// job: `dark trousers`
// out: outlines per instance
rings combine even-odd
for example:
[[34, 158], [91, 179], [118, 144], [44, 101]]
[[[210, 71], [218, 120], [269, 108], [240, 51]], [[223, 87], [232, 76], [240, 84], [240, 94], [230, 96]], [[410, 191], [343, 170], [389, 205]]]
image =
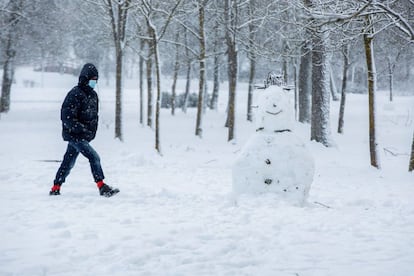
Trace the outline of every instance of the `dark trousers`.
[[64, 183], [66, 178], [69, 174], [74, 165], [79, 154], [80, 153], [88, 159], [90, 164], [93, 177], [96, 182], [100, 181], [104, 179], [104, 175], [101, 166], [100, 162], [100, 158], [98, 154], [87, 141], [83, 140], [78, 142], [70, 141], [68, 144], [67, 149], [60, 167], [57, 172], [54, 184], [60, 184]]

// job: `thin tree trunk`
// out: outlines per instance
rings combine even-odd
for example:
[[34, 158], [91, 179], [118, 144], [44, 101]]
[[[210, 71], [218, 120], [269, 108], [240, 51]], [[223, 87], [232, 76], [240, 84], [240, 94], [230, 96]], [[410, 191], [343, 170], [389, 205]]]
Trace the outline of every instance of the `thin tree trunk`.
[[298, 104], [299, 110], [298, 117], [298, 121], [302, 123], [310, 123], [311, 119], [311, 107], [312, 85], [312, 62], [311, 41], [305, 41], [302, 47], [301, 52], [298, 83]]
[[248, 54], [250, 63], [249, 82], [248, 92], [247, 111], [247, 121], [253, 121], [253, 114], [252, 110], [253, 100], [254, 82], [256, 74], [256, 54], [254, 48], [254, 43], [256, 39], [256, 28], [254, 22], [253, 24], [254, 10], [256, 2], [253, 0], [249, 0], [249, 18], [251, 22], [249, 25], [249, 52]]
[[187, 111], [187, 107], [190, 90], [191, 78], [191, 65], [192, 67], [190, 55], [188, 48], [189, 47], [188, 42], [187, 31], [186, 29], [184, 33], [185, 39], [184, 37], [185, 43], [185, 50], [187, 62], [186, 82], [184, 97], [182, 109], [185, 114]]
[[208, 86], [207, 71], [208, 69], [207, 56], [205, 61], [204, 76], [204, 87], [203, 104], [203, 113], [206, 113], [208, 106], [209, 108], [208, 95]]
[[[171, 105], [171, 113], [174, 117], [175, 114], [176, 100], [176, 87], [179, 69], [180, 68], [179, 57], [179, 48], [177, 44], [176, 48], [176, 52], [174, 69], [173, 78], [172, 90]], [[176, 41], [178, 41], [179, 37], [179, 33], [177, 33], [176, 37]]]
[[414, 134], [413, 137], [411, 150], [411, 154], [409, 164], [409, 170], [411, 173], [414, 169]]
[[219, 59], [220, 59], [219, 55], [216, 54], [214, 57], [213, 80], [213, 87], [212, 96], [210, 104], [210, 108], [213, 110], [217, 110], [218, 106], [218, 102], [219, 90], [220, 83], [219, 76], [220, 78], [220, 73], [219, 66], [220, 68]]
[[331, 66], [329, 66], [330, 78], [330, 88], [333, 102], [334, 101], [338, 101], [339, 99], [337, 95], [337, 89], [334, 77], [333, 70]]
[[247, 109], [247, 120], [249, 121], [253, 121], [253, 114], [252, 110], [253, 100], [254, 82], [256, 73], [256, 58], [254, 54], [252, 53], [251, 52], [250, 63], [249, 82], [248, 94]]
[[[156, 129], [155, 146], [156, 150], [161, 154], [160, 135], [160, 122], [159, 124], [160, 119], [161, 99], [161, 83], [160, 85], [161, 77], [160, 66], [159, 61], [158, 42], [156, 42], [154, 46], [155, 62], [156, 67], [157, 85], [157, 92], [155, 122]], [[156, 37], [154, 37], [154, 40], [156, 40]]]
[[[312, 86], [312, 34], [309, 29], [305, 29], [305, 34], [304, 32], [305, 39], [301, 48], [301, 55], [299, 68], [298, 85], [298, 105], [299, 109], [298, 116], [298, 121], [302, 123], [311, 123], [311, 108]], [[305, 7], [312, 7], [312, 0], [302, 0]], [[303, 23], [306, 25], [310, 23], [308, 20]]]
[[294, 102], [295, 116], [295, 120], [298, 120], [298, 85], [298, 71], [297, 60], [296, 60], [293, 67], [294, 71]]
[[205, 67], [206, 49], [204, 28], [205, 20], [204, 15], [205, 17], [204, 11], [205, 13], [203, 2], [202, 4], [200, 0], [199, 7], [199, 41], [200, 45], [199, 66], [199, 89], [198, 100], [197, 113], [196, 128], [195, 135], [201, 138], [203, 129], [202, 128], [202, 122], [204, 102], [205, 86]]
[[282, 67], [283, 81], [283, 85], [287, 85], [288, 83], [288, 59], [287, 55], [288, 49], [288, 45], [285, 39], [283, 42], [283, 54]]
[[237, 62], [238, 64], [237, 57], [237, 52], [235, 48], [234, 50], [235, 47], [230, 50], [228, 60], [229, 58], [228, 65], [230, 69], [229, 70], [229, 95], [228, 118], [228, 141], [230, 141], [234, 139], [235, 121], [235, 113], [236, 103], [235, 101], [236, 97], [237, 75]]
[[217, 110], [218, 106], [219, 85], [220, 85], [219, 81], [220, 72], [219, 70], [220, 66], [219, 61], [220, 57], [217, 53], [219, 46], [219, 22], [217, 21], [215, 26], [214, 29], [214, 42], [213, 49], [214, 53], [213, 70], [213, 88], [212, 95], [210, 103], [210, 108], [213, 110]]
[[347, 80], [348, 71], [349, 67], [349, 45], [345, 45], [343, 48], [343, 56], [344, 60], [343, 71], [342, 81], [341, 96], [340, 107], [338, 123], [338, 133], [343, 133], [344, 120], [344, 116], [346, 101]]
[[122, 133], [122, 77], [123, 55], [122, 50], [119, 45], [116, 50], [116, 98], [115, 119], [115, 138], [117, 138], [122, 141], [123, 140]]
[[[150, 54], [147, 59], [146, 62], [146, 67], [147, 87], [147, 124], [151, 129], [153, 126], [153, 121], [152, 123], [153, 115], [153, 87], [152, 72], [153, 62], [152, 58], [152, 54]], [[152, 46], [150, 42], [150, 52], [154, 51], [152, 50], [153, 44]]]
[[364, 46], [365, 50], [367, 67], [368, 75], [368, 85], [369, 107], [369, 137], [370, 157], [371, 165], [379, 169], [380, 167], [379, 159], [378, 154], [376, 138], [376, 131], [375, 108], [376, 72], [375, 65], [373, 43], [373, 39], [372, 35], [374, 32], [372, 24], [372, 18], [369, 16], [367, 16], [366, 23], [369, 29], [369, 33], [364, 34]]
[[116, 2], [114, 6], [117, 6], [117, 11], [115, 11], [112, 0], [107, 0], [107, 7], [110, 15], [112, 31], [115, 46], [116, 64], [116, 86], [115, 121], [115, 137], [122, 141], [123, 140], [122, 129], [122, 86], [123, 52], [123, 47], [125, 40], [125, 34], [127, 17], [130, 1], [128, 0], [121, 2]]
[[161, 154], [160, 135], [160, 123], [159, 125], [160, 120], [161, 98], [161, 73], [159, 55], [158, 42], [157, 35], [155, 27], [151, 26], [151, 25], [148, 21], [148, 23], [150, 34], [152, 38], [152, 42], [154, 57], [155, 64], [156, 80], [156, 85], [157, 89], [156, 94], [156, 98], [155, 121], [155, 148], [159, 154]]
[[388, 56], [387, 64], [388, 62], [389, 79], [389, 101], [392, 102], [393, 100], [393, 66], [389, 57]]
[[187, 65], [186, 80], [185, 91], [184, 96], [183, 105], [182, 109], [184, 113], [187, 113], [187, 110], [188, 100], [190, 92], [191, 76], [191, 63], [190, 61]]
[[225, 0], [225, 10], [226, 32], [225, 38], [226, 38], [228, 61], [228, 70], [229, 90], [228, 113], [227, 119], [228, 135], [228, 142], [234, 139], [235, 122], [236, 88], [237, 84], [238, 66], [238, 57], [235, 38], [236, 36], [236, 22], [235, 22], [237, 14], [237, 3], [234, 3], [234, 7], [232, 7], [233, 0]]
[[[143, 82], [144, 72], [143, 74], [144, 66], [144, 59], [140, 54], [139, 59], [139, 94], [140, 92], [139, 106], [140, 108], [139, 121], [142, 126], [144, 123], [144, 89], [143, 85], [144, 81]], [[146, 41], [142, 40], [140, 42], [140, 49], [141, 53], [142, 53], [144, 49], [145, 42]]]
[[10, 106], [11, 88], [13, 80], [14, 74], [14, 63], [15, 51], [11, 49], [11, 40], [9, 39], [7, 43], [6, 56], [5, 63], [4, 61], [3, 67], [3, 71], [2, 86], [0, 102], [0, 113], [4, 113], [9, 111], [10, 110]]

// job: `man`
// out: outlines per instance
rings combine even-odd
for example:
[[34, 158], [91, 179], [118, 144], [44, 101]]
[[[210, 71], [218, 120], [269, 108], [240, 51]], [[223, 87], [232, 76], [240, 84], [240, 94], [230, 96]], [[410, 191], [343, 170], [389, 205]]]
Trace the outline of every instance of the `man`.
[[82, 69], [79, 78], [79, 83], [67, 95], [62, 105], [61, 111], [62, 131], [63, 139], [68, 142], [67, 149], [62, 162], [58, 170], [55, 178], [53, 187], [51, 188], [50, 195], [60, 195], [60, 188], [73, 167], [80, 152], [89, 160], [93, 177], [99, 189], [100, 196], [110, 197], [119, 192], [119, 189], [114, 189], [103, 182], [104, 176], [100, 162], [100, 158], [98, 154], [89, 143], [95, 138], [98, 125], [98, 97], [94, 89], [98, 79], [98, 72], [95, 66], [90, 63], [86, 63]]

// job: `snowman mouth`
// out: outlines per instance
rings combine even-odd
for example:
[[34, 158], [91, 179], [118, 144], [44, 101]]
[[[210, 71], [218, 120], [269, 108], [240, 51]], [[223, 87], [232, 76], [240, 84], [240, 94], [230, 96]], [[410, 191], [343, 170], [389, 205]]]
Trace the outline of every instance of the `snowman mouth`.
[[266, 113], [273, 115], [277, 115], [281, 113], [282, 111], [283, 113], [283, 110], [279, 110], [281, 111], [275, 112], [266, 111]]

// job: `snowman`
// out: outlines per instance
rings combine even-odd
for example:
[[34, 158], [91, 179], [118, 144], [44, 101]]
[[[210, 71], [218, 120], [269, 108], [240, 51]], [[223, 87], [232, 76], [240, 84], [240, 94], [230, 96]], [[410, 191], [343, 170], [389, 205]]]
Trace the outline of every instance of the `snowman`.
[[294, 124], [294, 118], [288, 95], [281, 87], [275, 86], [271, 86], [261, 92], [258, 103], [258, 110], [256, 116], [256, 133], [251, 136], [239, 155], [233, 167], [233, 190], [236, 194], [251, 193], [272, 193], [276, 195], [277, 199], [283, 201], [297, 205], [303, 204], [308, 196], [314, 173], [314, 162], [313, 158], [302, 141], [296, 136], [293, 128]]

